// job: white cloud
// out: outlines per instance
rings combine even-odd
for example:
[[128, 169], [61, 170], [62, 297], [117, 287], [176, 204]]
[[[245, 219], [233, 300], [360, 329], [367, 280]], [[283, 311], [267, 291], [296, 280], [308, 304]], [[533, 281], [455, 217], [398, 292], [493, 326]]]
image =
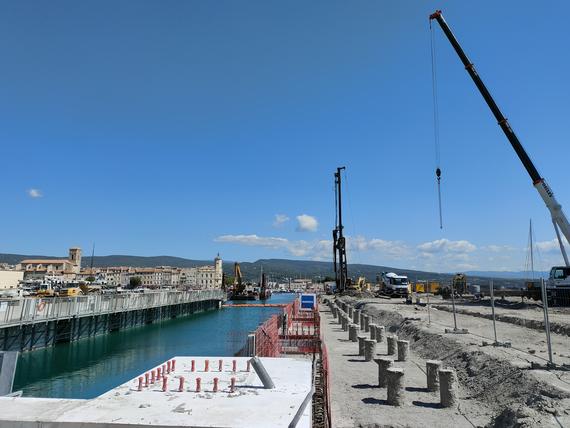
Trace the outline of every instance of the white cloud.
[[481, 249], [490, 252], [494, 253], [498, 253], [511, 252], [517, 250], [515, 247], [507, 245], [496, 245], [493, 244], [482, 247]]
[[318, 227], [318, 222], [316, 218], [312, 216], [305, 214], [303, 214], [296, 217], [298, 223], [297, 227], [297, 231], [306, 231], [313, 232], [317, 231]]
[[[545, 241], [537, 242], [535, 243], [535, 247], [540, 251], [546, 253], [560, 253], [560, 248], [558, 240], [556, 238], [549, 241]], [[568, 247], [568, 242], [563, 236], [563, 241], [566, 247], [567, 245]]]
[[[525, 255], [523, 249], [502, 244], [487, 244], [478, 246], [466, 240], [450, 240], [445, 238], [417, 244], [403, 241], [395, 241], [359, 236], [347, 236], [347, 245], [348, 259], [350, 263], [364, 263], [438, 272], [458, 272], [468, 270], [522, 270]], [[315, 260], [332, 261], [332, 239], [322, 239], [292, 240], [283, 237], [250, 235], [241, 235], [224, 235], [214, 239], [218, 242], [232, 243], [238, 245], [254, 246], [278, 253], [282, 256]], [[541, 251], [548, 250], [540, 259], [540, 263], [535, 258], [535, 266], [538, 270], [543, 264], [546, 269], [561, 262], [557, 240], [537, 243]]]
[[27, 194], [32, 198], [39, 198], [43, 196], [42, 192], [38, 189], [32, 188], [28, 190], [27, 189]]
[[445, 238], [441, 239], [423, 243], [417, 246], [417, 249], [424, 253], [432, 254], [439, 253], [469, 253], [474, 251], [478, 248], [476, 246], [468, 241], [464, 240], [452, 241]]
[[278, 248], [283, 247], [287, 245], [289, 241], [285, 238], [273, 237], [261, 237], [254, 234], [248, 235], [223, 235], [216, 238], [215, 239], [216, 242], [221, 242], [236, 243], [251, 246], [258, 246]]
[[238, 244], [250, 246], [256, 246], [277, 249], [284, 249], [291, 255], [297, 257], [307, 257], [316, 260], [326, 259], [332, 257], [332, 241], [323, 240], [307, 241], [303, 240], [295, 241], [291, 241], [285, 238], [275, 237], [261, 237], [252, 233], [251, 235], [223, 235], [215, 238], [215, 242], [221, 242]]
[[358, 236], [347, 239], [347, 248], [350, 250], [362, 252], [374, 252], [393, 257], [403, 257], [410, 254], [411, 250], [409, 246], [403, 242], [399, 241], [390, 241], [376, 238], [368, 239], [362, 236]]
[[275, 218], [273, 224], [274, 227], [280, 227], [285, 223], [289, 221], [290, 219], [287, 215], [283, 214], [275, 214]]

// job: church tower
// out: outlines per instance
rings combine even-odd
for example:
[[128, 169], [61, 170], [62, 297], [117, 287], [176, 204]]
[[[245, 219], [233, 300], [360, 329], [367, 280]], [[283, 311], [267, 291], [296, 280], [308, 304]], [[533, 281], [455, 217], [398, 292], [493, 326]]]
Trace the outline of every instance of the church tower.
[[216, 288], [221, 288], [223, 284], [222, 285], [223, 269], [222, 264], [222, 260], [220, 257], [219, 252], [214, 260], [215, 264], [215, 273], [214, 277], [215, 281], [214, 283]]
[[82, 254], [81, 248], [75, 247], [69, 249], [69, 254], [68, 258], [69, 260], [73, 265], [73, 269], [74, 273], [79, 273], [81, 268], [81, 264]]

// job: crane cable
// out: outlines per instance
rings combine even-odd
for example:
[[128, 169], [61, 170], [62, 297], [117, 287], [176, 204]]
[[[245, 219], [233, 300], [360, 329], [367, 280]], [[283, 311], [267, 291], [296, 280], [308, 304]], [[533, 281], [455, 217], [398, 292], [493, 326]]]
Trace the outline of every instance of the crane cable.
[[439, 128], [439, 114], [438, 110], [437, 87], [436, 51], [435, 46], [435, 41], [434, 30], [430, 19], [431, 64], [432, 76], [432, 88], [433, 110], [434, 132], [435, 157], [436, 165], [436, 170], [435, 170], [437, 182], [438, 193], [439, 221], [440, 229], [443, 229], [442, 216], [441, 187], [440, 149]]

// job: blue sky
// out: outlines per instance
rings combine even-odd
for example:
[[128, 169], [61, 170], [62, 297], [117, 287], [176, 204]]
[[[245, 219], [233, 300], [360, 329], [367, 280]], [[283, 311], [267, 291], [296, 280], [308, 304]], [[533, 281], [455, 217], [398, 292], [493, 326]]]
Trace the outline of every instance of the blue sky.
[[524, 269], [528, 219], [532, 217], [544, 267], [560, 261], [549, 216], [523, 168], [439, 28], [436, 33], [443, 181], [444, 230], [438, 228], [432, 113], [429, 14], [439, 7], [544, 177], [548, 180], [561, 203], [570, 209], [567, 162], [570, 139], [567, 22], [570, 4], [560, 1], [537, 6], [535, 2], [408, 2], [394, 1], [231, 2], [190, 1], [4, 2], [0, 4], [0, 119], [2, 220], [0, 224], [0, 252], [62, 254], [73, 244], [88, 250], [95, 241], [98, 254], [174, 255], [191, 258], [211, 258], [219, 251], [226, 260], [270, 258], [330, 259], [330, 238], [334, 220], [333, 172], [337, 166], [346, 165], [346, 232], [350, 239], [349, 261], [442, 271], [470, 269]]

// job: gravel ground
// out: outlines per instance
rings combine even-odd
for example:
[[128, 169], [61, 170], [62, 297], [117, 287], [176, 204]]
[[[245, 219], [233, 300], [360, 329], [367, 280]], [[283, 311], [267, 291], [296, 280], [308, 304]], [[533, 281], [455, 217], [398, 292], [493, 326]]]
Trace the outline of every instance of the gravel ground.
[[[497, 320], [537, 330], [544, 332], [544, 313], [541, 304], [532, 301], [521, 302], [521, 299], [511, 298], [501, 300], [495, 300], [495, 314]], [[492, 311], [489, 298], [486, 298], [479, 301], [469, 300], [458, 300], [456, 303], [456, 310], [461, 313], [492, 319]], [[549, 309], [549, 319], [551, 331], [563, 335], [570, 336], [570, 308], [553, 307]], [[435, 299], [432, 298], [434, 305], [437, 309], [452, 311], [452, 305], [449, 300]]]
[[[411, 341], [412, 361], [406, 367], [406, 385], [410, 390], [409, 404], [402, 409], [384, 405], [385, 391], [378, 388], [355, 387], [355, 385], [374, 385], [377, 372], [376, 363], [356, 362], [362, 358], [352, 356], [355, 352], [357, 345], [346, 341], [347, 333], [340, 330], [336, 324], [328, 324], [333, 317], [325, 314], [323, 330], [329, 353], [332, 375], [332, 403], [335, 426], [343, 427], [362, 426], [495, 426], [499, 427], [522, 426], [570, 426], [570, 372], [538, 370], [530, 370], [531, 363], [545, 363], [546, 351], [544, 332], [504, 322], [497, 322], [498, 340], [511, 340], [513, 348], [481, 346], [483, 341], [493, 342], [492, 322], [485, 318], [462, 314], [457, 316], [458, 328], [468, 328], [470, 334], [445, 334], [445, 328], [453, 328], [453, 314], [435, 309], [430, 310], [431, 322], [428, 326], [427, 307], [402, 304], [400, 301], [383, 299], [358, 299], [343, 297], [345, 301], [355, 304], [374, 317], [375, 322]], [[438, 396], [419, 389], [425, 387], [425, 377], [419, 368], [424, 368], [426, 359], [440, 359], [448, 366], [456, 368], [461, 387], [459, 408], [452, 411], [437, 408]], [[570, 337], [554, 333], [552, 339], [556, 363], [570, 363]], [[379, 354], [385, 353], [385, 344], [379, 344]], [[516, 315], [524, 317], [524, 312]]]

